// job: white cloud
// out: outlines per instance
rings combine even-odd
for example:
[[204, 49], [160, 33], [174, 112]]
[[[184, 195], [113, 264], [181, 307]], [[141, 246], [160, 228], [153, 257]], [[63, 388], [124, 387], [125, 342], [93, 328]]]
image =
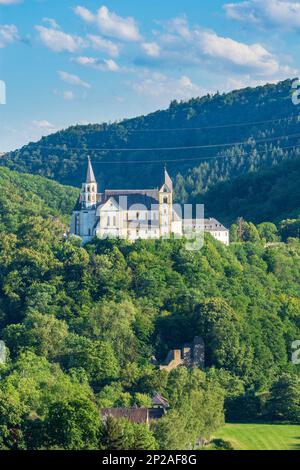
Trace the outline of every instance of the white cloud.
[[196, 96], [203, 95], [205, 92], [203, 88], [193, 83], [189, 77], [185, 75], [177, 79], [168, 77], [166, 75], [159, 73], [155, 73], [149, 74], [147, 71], [146, 76], [142, 77], [137, 81], [129, 84], [134, 91], [140, 95], [146, 96], [154, 99], [154, 100], [162, 105], [168, 105], [169, 102], [174, 99], [186, 100]]
[[62, 80], [70, 84], [75, 86], [79, 86], [87, 89], [92, 87], [91, 86], [89, 83], [88, 83], [81, 80], [81, 78], [76, 75], [71, 74], [63, 71], [59, 71], [58, 73], [61, 80]]
[[255, 71], [259, 74], [266, 75], [272, 75], [278, 73], [280, 69], [280, 65], [273, 55], [269, 52], [260, 44], [255, 44], [249, 45], [236, 41], [232, 39], [219, 36], [214, 32], [203, 32], [199, 34], [200, 46], [204, 55], [230, 63], [237, 66]]
[[92, 35], [90, 34], [89, 33], [88, 38], [91, 42], [94, 49], [103, 52], [107, 53], [109, 56], [114, 57], [118, 57], [120, 53], [120, 47], [119, 45], [112, 42], [112, 41], [108, 40], [96, 35]]
[[46, 120], [36, 120], [32, 121], [33, 126], [43, 132], [48, 133], [54, 132], [56, 129], [56, 127], [48, 121]]
[[79, 64], [80, 65], [90, 67], [98, 70], [112, 72], [116, 72], [120, 71], [120, 67], [119, 66], [114, 60], [110, 59], [106, 59], [102, 61], [99, 61], [99, 59], [93, 57], [81, 56], [73, 59], [73, 61]]
[[64, 100], [69, 101], [70, 101], [74, 100], [75, 96], [75, 95], [73, 91], [64, 91], [62, 95]]
[[229, 37], [225, 37], [219, 36], [215, 31], [207, 31], [196, 25], [192, 29], [189, 25], [186, 17], [178, 17], [170, 20], [161, 24], [163, 28], [162, 31], [155, 31], [155, 43], [159, 48], [159, 54], [148, 48], [146, 50], [143, 43], [144, 56], [137, 58], [136, 64], [144, 66], [153, 65], [159, 66], [160, 68], [164, 65], [177, 67], [179, 62], [182, 66], [191, 67], [205, 67], [208, 72], [210, 69], [215, 73], [224, 73], [228, 72], [232, 74], [241, 75], [254, 74], [253, 79], [258, 80], [262, 77], [266, 77], [271, 80], [286, 78], [288, 76], [297, 74], [297, 72], [288, 66], [281, 64], [278, 58], [267, 49], [263, 44], [259, 43], [249, 44], [235, 40]]
[[138, 26], [134, 18], [130, 17], [126, 18], [119, 16], [113, 12], [110, 12], [106, 6], [103, 6], [94, 14], [86, 8], [78, 5], [75, 9], [75, 13], [88, 23], [92, 24], [95, 23], [103, 35], [115, 38], [126, 41], [140, 41], [141, 37]]
[[84, 40], [78, 36], [71, 35], [59, 30], [42, 26], [36, 26], [36, 30], [40, 33], [39, 34], [40, 39], [44, 45], [50, 49], [55, 52], [61, 52], [63, 51], [74, 52], [87, 45]]
[[72, 60], [80, 65], [87, 66], [92, 66], [97, 65], [98, 61], [99, 60], [93, 57], [81, 56], [73, 59]]
[[160, 56], [160, 47], [156, 42], [152, 42], [150, 43], [143, 43], [142, 46], [143, 50], [145, 51], [148, 56], [153, 57], [155, 58]]
[[3, 48], [10, 44], [14, 42], [19, 38], [18, 34], [18, 30], [16, 26], [11, 24], [12, 25], [0, 25], [0, 48]]
[[104, 59], [104, 66], [103, 64], [104, 70], [106, 70], [112, 72], [116, 72], [120, 70], [120, 68], [116, 62], [114, 60], [110, 59], [106, 59], [105, 61]]
[[63, 100], [68, 101], [73, 101], [75, 98], [75, 94], [74, 92], [70, 90], [62, 91], [56, 89], [54, 90], [53, 91], [54, 95], [55, 95], [62, 98]]
[[92, 23], [95, 22], [95, 15], [86, 8], [81, 6], [77, 6], [75, 9], [75, 13], [83, 19], [84, 21]]
[[249, 1], [242, 1], [244, 2], [236, 3], [230, 3], [223, 5], [223, 9], [224, 9], [228, 18], [241, 21], [247, 20], [245, 19], [248, 18], [248, 21], [254, 22], [258, 21], [258, 19], [255, 13], [255, 10], [251, 8], [251, 2]]
[[[237, 78], [231, 77], [227, 78], [223, 85], [222, 90], [223, 91], [228, 92], [232, 90], [236, 90], [241, 89], [248, 87], [253, 87], [262, 86], [266, 84], [266, 80], [265, 79], [257, 80], [253, 79], [250, 75], [245, 75]], [[275, 79], [273, 80], [268, 80], [268, 83], [276, 83], [279, 81]]]
[[191, 39], [192, 35], [192, 34], [190, 30], [188, 21], [186, 17], [187, 16], [181, 16], [170, 19], [166, 22], [161, 23], [165, 28], [170, 35], [175, 35], [187, 40]]
[[[7, 150], [7, 151], [22, 147], [30, 142], [34, 142], [40, 140], [42, 136], [46, 136], [59, 130], [57, 126], [51, 123], [45, 119], [40, 120], [35, 120], [28, 122], [21, 125], [16, 128], [4, 125], [3, 129], [4, 135], [4, 141], [2, 144], [2, 149]], [[67, 127], [65, 122], [61, 127]]]
[[243, 21], [255, 23], [272, 24], [286, 27], [287, 29], [300, 28], [300, 1], [282, 0], [249, 0], [236, 3], [228, 3], [224, 5], [224, 7], [227, 17], [239, 21]]
[[41, 20], [45, 23], [49, 24], [51, 27], [51, 28], [55, 29], [59, 29], [59, 25], [56, 21], [56, 20], [52, 18], [45, 17]]

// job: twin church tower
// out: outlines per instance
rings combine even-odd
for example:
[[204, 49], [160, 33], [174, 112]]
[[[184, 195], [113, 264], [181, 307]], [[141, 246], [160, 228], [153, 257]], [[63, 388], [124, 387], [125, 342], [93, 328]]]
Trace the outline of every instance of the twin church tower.
[[71, 234], [80, 236], [85, 244], [95, 237], [104, 238], [124, 238], [134, 241], [140, 238], [142, 239], [168, 237], [172, 234], [182, 235], [182, 220], [173, 208], [173, 182], [165, 169], [161, 187], [156, 189], [126, 190], [106, 190], [102, 193], [98, 191], [98, 186], [93, 169], [91, 160], [89, 157], [86, 180], [82, 185], [81, 193], [73, 213], [71, 225]]
[[82, 187], [81, 192], [72, 216], [71, 227], [71, 234], [81, 237], [84, 244], [90, 241], [95, 237], [102, 238], [122, 238], [130, 240], [168, 238], [173, 234], [180, 237], [191, 232], [209, 232], [215, 239], [229, 246], [229, 231], [219, 222], [213, 218], [205, 219], [204, 215], [199, 219], [183, 218], [181, 205], [173, 205], [173, 184], [168, 172], [164, 170], [160, 187], [155, 189], [127, 190], [107, 190], [98, 193], [98, 186], [90, 159], [89, 157], [86, 180]]

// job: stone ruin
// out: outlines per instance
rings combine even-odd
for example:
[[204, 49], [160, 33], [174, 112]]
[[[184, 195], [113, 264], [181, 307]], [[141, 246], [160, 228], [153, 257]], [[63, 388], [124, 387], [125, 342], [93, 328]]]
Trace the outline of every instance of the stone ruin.
[[160, 370], [170, 371], [180, 366], [185, 366], [189, 368], [197, 367], [203, 370], [205, 367], [205, 345], [202, 337], [195, 337], [193, 342], [184, 345], [182, 349], [176, 349], [169, 352], [165, 360], [159, 367]]

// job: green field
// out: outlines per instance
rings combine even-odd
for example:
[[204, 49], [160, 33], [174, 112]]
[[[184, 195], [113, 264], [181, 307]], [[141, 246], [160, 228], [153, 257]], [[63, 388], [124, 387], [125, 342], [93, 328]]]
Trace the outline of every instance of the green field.
[[235, 450], [300, 450], [300, 425], [287, 425], [265, 424], [226, 424], [215, 437], [220, 438], [231, 443]]

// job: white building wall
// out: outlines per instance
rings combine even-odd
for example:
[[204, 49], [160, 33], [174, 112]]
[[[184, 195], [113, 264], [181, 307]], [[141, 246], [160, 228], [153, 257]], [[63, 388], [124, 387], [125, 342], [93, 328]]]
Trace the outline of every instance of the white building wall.
[[[210, 233], [212, 237], [224, 244], [228, 246], [230, 243], [229, 230], [224, 230], [224, 226], [223, 228], [219, 230], [210, 228], [201, 221], [196, 222], [191, 220], [184, 220], [183, 223], [183, 227], [184, 233], [188, 233], [195, 232], [199, 230], [204, 230], [204, 232], [209, 233]], [[221, 223], [218, 226], [222, 227]]]
[[96, 217], [96, 213], [95, 209], [77, 211], [73, 213], [71, 223], [71, 233], [81, 237], [84, 243], [86, 243], [94, 238], [96, 234], [95, 229]]
[[179, 236], [182, 236], [183, 232], [182, 221], [180, 220], [176, 221], [173, 221], [172, 224], [172, 233]]
[[217, 240], [225, 244], [225, 245], [229, 245], [230, 244], [229, 235], [229, 231], [221, 230], [223, 231], [217, 231], [207, 232], [209, 233]]

